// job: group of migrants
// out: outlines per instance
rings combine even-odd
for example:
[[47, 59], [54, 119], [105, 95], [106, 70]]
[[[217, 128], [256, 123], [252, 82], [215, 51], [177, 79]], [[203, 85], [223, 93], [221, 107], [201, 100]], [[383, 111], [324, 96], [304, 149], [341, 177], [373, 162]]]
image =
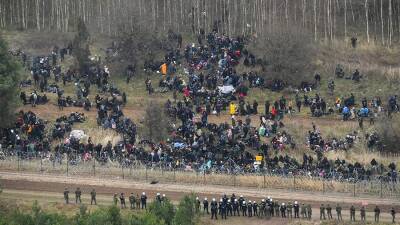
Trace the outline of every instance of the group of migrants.
[[[97, 125], [105, 129], [113, 129], [122, 136], [123, 140], [114, 145], [110, 141], [104, 146], [93, 142], [90, 138], [84, 143], [78, 140], [66, 137], [74, 123], [83, 121], [85, 116], [76, 114], [58, 118], [54, 125], [49, 125], [31, 112], [21, 114], [15, 127], [6, 131], [2, 141], [2, 152], [18, 149], [20, 156], [29, 151], [61, 163], [66, 154], [75, 164], [79, 159], [88, 160], [93, 158], [104, 163], [112, 159], [129, 166], [137, 160], [147, 165], [161, 165], [168, 168], [178, 168], [209, 172], [248, 173], [267, 171], [279, 175], [295, 174], [334, 179], [355, 179], [368, 180], [376, 176], [381, 176], [390, 181], [397, 181], [397, 171], [394, 163], [388, 166], [372, 160], [370, 165], [353, 164], [341, 159], [329, 160], [322, 154], [328, 150], [349, 149], [358, 138], [357, 132], [352, 133], [343, 138], [324, 139], [319, 131], [314, 127], [307, 137], [307, 145], [316, 153], [316, 157], [305, 155], [302, 162], [289, 155], [281, 156], [273, 156], [273, 152], [277, 153], [287, 148], [294, 148], [298, 145], [283, 123], [283, 118], [305, 107], [309, 107], [313, 116], [323, 116], [330, 113], [341, 113], [344, 121], [356, 117], [363, 119], [374, 117], [376, 113], [386, 111], [389, 115], [399, 110], [397, 96], [391, 96], [386, 107], [378, 96], [369, 101], [365, 98], [361, 100], [361, 108], [356, 110], [357, 101], [352, 93], [345, 98], [339, 97], [331, 107], [318, 93], [313, 97], [309, 96], [309, 91], [320, 84], [321, 76], [317, 74], [313, 85], [305, 83], [296, 92], [294, 100], [284, 96], [274, 101], [257, 102], [248, 100], [249, 89], [267, 87], [275, 91], [281, 90], [284, 85], [282, 80], [267, 81], [255, 72], [238, 74], [235, 68], [239, 63], [251, 69], [257, 65], [257, 59], [246, 47], [246, 39], [242, 37], [231, 38], [214, 31], [208, 34], [200, 32], [197, 44], [183, 45], [178, 37], [178, 48], [167, 51], [163, 63], [145, 62], [146, 71], [160, 71], [162, 78], [159, 85], [174, 93], [174, 99], [166, 101], [164, 109], [174, 124], [170, 131], [170, 136], [165, 142], [154, 143], [150, 140], [137, 140], [138, 134], [136, 124], [122, 112], [127, 100], [126, 93], [113, 84], [108, 67], [101, 64], [100, 60], [85, 71], [62, 70], [60, 62], [73, 51], [71, 44], [64, 48], [55, 47], [49, 56], [32, 57], [31, 71], [34, 82], [22, 82], [20, 86], [33, 85], [40, 88], [28, 96], [21, 91], [21, 102], [34, 105], [47, 101], [46, 92], [57, 93], [59, 110], [71, 106], [82, 107], [86, 110], [97, 110]], [[219, 115], [226, 110], [231, 116], [231, 121], [220, 124], [209, 122], [209, 115]], [[63, 87], [71, 84], [75, 87], [76, 92], [75, 96], [65, 96]], [[128, 82], [135, 76], [136, 65], [128, 65], [127, 70]], [[178, 65], [185, 65], [184, 70], [188, 79], [184, 79], [176, 74]], [[259, 164], [255, 164], [255, 157], [248, 149], [254, 150], [265, 159]], [[379, 142], [379, 138], [375, 133], [367, 137], [372, 146]], [[150, 77], [145, 82], [149, 93], [154, 92]], [[66, 139], [59, 144], [50, 146], [53, 139]], [[51, 126], [51, 135], [46, 133], [45, 126]], [[53, 70], [54, 82], [49, 81]], [[88, 99], [90, 94], [96, 97], [92, 100]], [[27, 64], [25, 52], [22, 57]], [[336, 74], [344, 73], [338, 68]], [[95, 86], [99, 92], [95, 95]], [[72, 152], [76, 157], [69, 157]], [[58, 83], [61, 76], [62, 85]], [[255, 115], [259, 116], [259, 120], [255, 119]]]

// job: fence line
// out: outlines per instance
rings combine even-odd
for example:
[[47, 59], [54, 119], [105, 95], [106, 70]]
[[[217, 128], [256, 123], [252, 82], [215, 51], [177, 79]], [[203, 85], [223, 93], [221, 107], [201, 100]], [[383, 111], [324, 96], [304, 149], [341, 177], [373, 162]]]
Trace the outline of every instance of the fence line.
[[221, 185], [260, 188], [284, 189], [296, 191], [309, 191], [326, 193], [333, 192], [346, 193], [353, 196], [378, 196], [382, 198], [395, 197], [400, 197], [400, 183], [396, 182], [387, 182], [379, 180], [366, 181], [366, 180], [354, 182], [344, 181], [329, 180], [304, 176], [293, 175], [287, 176], [280, 176], [267, 173], [229, 174], [224, 174], [209, 172], [190, 171], [182, 169], [166, 168], [160, 166], [152, 167], [136, 164], [138, 165], [123, 166], [118, 163], [100, 163], [94, 160], [74, 164], [69, 159], [57, 162], [43, 159], [22, 160], [18, 157], [0, 160], [0, 170], [7, 171], [11, 171], [28, 172], [40, 174], [63, 174], [67, 176], [89, 176], [101, 178], [113, 178], [146, 181], [155, 181], [167, 183], [179, 183], [203, 185]]

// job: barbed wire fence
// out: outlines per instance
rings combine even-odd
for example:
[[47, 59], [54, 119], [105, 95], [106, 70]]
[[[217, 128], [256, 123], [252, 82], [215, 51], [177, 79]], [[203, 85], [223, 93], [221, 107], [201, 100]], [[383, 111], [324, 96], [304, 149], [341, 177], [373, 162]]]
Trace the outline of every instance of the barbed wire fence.
[[301, 191], [329, 193], [335, 192], [347, 194], [350, 196], [373, 196], [383, 198], [400, 197], [400, 183], [395, 180], [386, 180], [379, 177], [374, 177], [368, 180], [343, 180], [327, 179], [302, 175], [289, 174], [284, 176], [275, 174], [270, 171], [261, 171], [254, 173], [249, 173], [234, 171], [227, 171], [223, 172], [219, 171], [194, 169], [190, 168], [176, 168], [168, 164], [157, 163], [145, 164], [135, 160], [129, 161], [99, 161], [94, 159], [84, 160], [77, 154], [67, 154], [65, 158], [61, 157], [52, 159], [40, 156], [32, 157], [26, 156], [22, 157], [17, 155], [4, 157], [0, 160], [0, 170], [25, 173], [61, 175], [71, 177], [94, 177], [102, 179], [118, 179], [148, 182], [179, 183], [193, 185], [220, 185], [238, 187], [244, 187], [264, 189], [283, 189], [301, 192]]

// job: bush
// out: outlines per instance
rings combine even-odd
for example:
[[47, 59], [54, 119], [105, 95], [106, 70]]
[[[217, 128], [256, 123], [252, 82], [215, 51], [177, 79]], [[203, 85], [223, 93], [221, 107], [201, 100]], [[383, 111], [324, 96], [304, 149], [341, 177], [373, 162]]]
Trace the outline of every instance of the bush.
[[196, 200], [194, 195], [189, 195], [191, 196], [185, 196], [180, 202], [174, 218], [173, 223], [175, 225], [195, 225], [198, 221], [199, 216], [197, 210], [196, 212], [195, 204]]
[[163, 106], [157, 102], [151, 101], [148, 105], [146, 109], [146, 114], [144, 120], [144, 136], [148, 139], [155, 142], [164, 141], [167, 136], [168, 125], [169, 126], [168, 118], [164, 113]]
[[398, 142], [400, 139], [400, 115], [398, 114], [392, 114], [392, 118], [385, 117], [380, 119], [378, 123], [377, 124], [377, 131], [381, 144], [380, 148], [382, 151], [389, 152], [400, 152], [400, 148], [398, 144]]
[[165, 200], [161, 203], [157, 201], [154, 202], [149, 205], [149, 212], [156, 216], [159, 220], [164, 220], [167, 225], [171, 225], [174, 213], [174, 208], [172, 204], [167, 198], [166, 200]]

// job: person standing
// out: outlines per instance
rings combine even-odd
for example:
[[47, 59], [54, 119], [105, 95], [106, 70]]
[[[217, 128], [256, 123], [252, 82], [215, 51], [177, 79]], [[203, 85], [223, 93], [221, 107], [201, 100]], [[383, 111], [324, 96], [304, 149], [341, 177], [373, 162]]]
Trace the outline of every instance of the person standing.
[[337, 219], [338, 221], [342, 221], [342, 213], [341, 215], [342, 207], [338, 204], [337, 203], [336, 209]]
[[395, 223], [395, 218], [396, 212], [394, 208], [393, 206], [390, 212], [390, 213], [392, 217], [392, 223]]
[[94, 188], [91, 192], [91, 204], [92, 206], [94, 202], [95, 205], [97, 205], [96, 196], [96, 192]]
[[215, 220], [219, 219], [217, 217], [218, 205], [215, 199], [216, 198], [212, 199], [211, 206], [211, 212], [212, 216], [211, 214], [211, 219], [215, 219]]
[[141, 209], [147, 209], [147, 197], [145, 193], [146, 192], [143, 192], [141, 198]]
[[311, 220], [312, 216], [312, 209], [310, 204], [308, 204], [307, 207], [307, 215], [309, 220]]
[[64, 199], [66, 204], [69, 204], [69, 191], [66, 187], [64, 191]]
[[118, 200], [118, 196], [116, 192], [113, 197], [113, 202], [115, 206], [117, 206]]
[[292, 218], [292, 212], [293, 206], [291, 202], [289, 202], [287, 206], [287, 216], [288, 218]]
[[361, 221], [364, 221], [365, 223], [366, 217], [366, 211], [364, 206], [362, 206], [360, 210]]
[[380, 208], [376, 205], [375, 210], [374, 208], [374, 213], [375, 215], [374, 214], [375, 220], [375, 222], [379, 222], [380, 212]]
[[208, 215], [209, 213], [209, 204], [207, 198], [204, 198], [203, 205], [203, 214], [205, 211]]
[[329, 220], [332, 219], [332, 208], [329, 203], [326, 208], [327, 212], [327, 215]]
[[352, 205], [350, 208], [350, 221], [355, 221], [355, 207]]
[[239, 204], [237, 199], [234, 199], [233, 206], [233, 214], [235, 217], [237, 213], [237, 216], [240, 216], [239, 208]]
[[79, 187], [78, 187], [75, 192], [75, 196], [76, 204], [78, 204], [78, 200], [80, 204], [81, 202], [81, 191]]
[[307, 217], [306, 207], [304, 203], [303, 203], [301, 207], [301, 211], [300, 212], [302, 216], [303, 219]]
[[121, 193], [119, 199], [120, 197], [120, 201], [121, 209], [127, 208], [126, 207], [126, 205], [124, 193]]
[[295, 218], [299, 218], [299, 205], [297, 201], [295, 201], [293, 206], [294, 210], [294, 216]]
[[325, 208], [324, 204], [321, 204], [320, 209], [320, 220], [326, 220], [325, 209]]
[[130, 207], [130, 209], [134, 209], [135, 208], [135, 204], [136, 200], [134, 195], [132, 192], [129, 197]]

